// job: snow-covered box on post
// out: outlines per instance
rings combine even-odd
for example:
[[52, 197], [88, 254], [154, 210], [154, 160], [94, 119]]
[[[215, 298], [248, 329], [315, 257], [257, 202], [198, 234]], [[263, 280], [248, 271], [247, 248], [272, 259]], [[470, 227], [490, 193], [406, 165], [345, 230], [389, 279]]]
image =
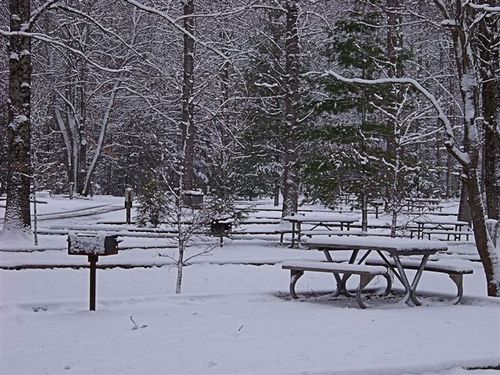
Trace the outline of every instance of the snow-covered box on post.
[[96, 307], [96, 272], [98, 257], [101, 256], [113, 255], [118, 253], [118, 245], [119, 241], [117, 235], [106, 235], [105, 233], [87, 234], [76, 234], [71, 231], [68, 235], [68, 255], [84, 255], [88, 256], [90, 274], [89, 311], [95, 311]]
[[68, 255], [92, 255], [103, 256], [118, 254], [118, 245], [119, 243], [117, 235], [106, 235], [105, 233], [89, 234], [83, 234], [69, 233], [68, 238]]

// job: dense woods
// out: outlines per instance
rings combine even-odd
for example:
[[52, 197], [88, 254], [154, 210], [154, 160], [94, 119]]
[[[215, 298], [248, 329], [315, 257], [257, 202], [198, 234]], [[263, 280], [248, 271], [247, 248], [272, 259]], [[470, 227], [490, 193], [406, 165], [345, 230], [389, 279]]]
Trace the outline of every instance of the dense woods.
[[469, 209], [478, 249], [487, 274], [489, 295], [500, 295], [499, 276], [495, 277], [496, 253], [486, 228], [485, 218], [500, 219], [500, 137], [499, 133], [500, 81], [500, 8], [493, 0], [457, 1], [365, 0], [361, 1], [313, 0], [194, 0], [173, 1], [123, 0], [48, 1], [10, 0], [0, 4], [0, 110], [0, 194], [8, 194], [4, 228], [30, 228], [29, 205], [30, 180], [40, 189], [73, 195], [109, 194], [120, 195], [129, 187], [141, 195], [161, 190], [182, 191], [199, 190], [229, 203], [238, 197], [272, 196], [285, 215], [296, 211], [302, 197], [330, 204], [341, 194], [352, 193], [362, 200], [384, 199], [387, 210], [397, 214], [403, 199], [412, 196], [463, 198], [463, 210]]

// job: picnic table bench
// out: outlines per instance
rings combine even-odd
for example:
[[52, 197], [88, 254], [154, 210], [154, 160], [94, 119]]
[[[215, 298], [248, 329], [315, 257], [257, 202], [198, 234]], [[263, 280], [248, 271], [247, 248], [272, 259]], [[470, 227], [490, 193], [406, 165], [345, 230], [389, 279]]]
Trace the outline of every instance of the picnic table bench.
[[473, 231], [467, 231], [445, 230], [427, 230], [429, 231], [424, 230], [423, 233], [422, 237], [426, 236], [430, 240], [432, 235], [445, 235], [447, 236], [446, 240], [449, 241], [452, 239], [455, 241], [461, 241], [463, 236], [465, 237], [466, 241], [469, 241], [469, 237], [473, 235]]
[[[472, 268], [450, 264], [440, 261], [430, 261], [424, 266], [424, 271], [431, 272], [435, 272], [447, 274], [450, 277], [457, 287], [457, 296], [452, 301], [454, 305], [460, 303], [463, 296], [463, 275], [468, 274], [472, 274], [473, 272]], [[406, 259], [401, 261], [402, 266], [406, 269], [414, 270], [418, 270], [419, 262], [410, 259]], [[366, 261], [365, 265], [377, 266], [386, 265], [386, 262], [381, 259], [371, 258]], [[395, 262], [389, 259], [390, 265], [395, 266]]]
[[452, 220], [421, 219], [415, 221], [418, 227], [410, 229], [410, 237], [413, 238], [413, 233], [416, 232], [418, 239], [423, 239], [425, 234], [430, 240], [432, 234], [446, 234], [448, 240], [450, 239], [453, 234], [455, 240], [461, 240], [461, 235], [466, 236], [467, 240], [472, 233], [471, 231], [467, 231], [463, 230], [464, 227], [468, 227], [469, 223], [464, 221]]
[[361, 309], [368, 307], [363, 301], [361, 295], [362, 290], [366, 287], [375, 276], [380, 275], [384, 277], [387, 281], [387, 287], [384, 294], [388, 294], [391, 288], [392, 283], [387, 268], [383, 266], [372, 266], [353, 264], [337, 263], [317, 261], [289, 261], [282, 264], [282, 268], [290, 270], [290, 294], [292, 298], [297, 299], [298, 297], [295, 290], [295, 285], [305, 271], [332, 273], [337, 281], [337, 288], [333, 296], [337, 296], [342, 292], [343, 288], [342, 280], [339, 275], [349, 276], [352, 275], [360, 275], [360, 280], [357, 289], [356, 296], [356, 300]]

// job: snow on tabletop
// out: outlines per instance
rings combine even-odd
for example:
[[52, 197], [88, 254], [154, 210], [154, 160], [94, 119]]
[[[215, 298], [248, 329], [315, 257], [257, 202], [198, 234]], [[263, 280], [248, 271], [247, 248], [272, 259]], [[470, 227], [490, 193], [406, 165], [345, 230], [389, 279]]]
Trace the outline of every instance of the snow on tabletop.
[[342, 221], [349, 222], [355, 222], [359, 221], [360, 217], [358, 214], [341, 214], [325, 212], [305, 212], [303, 213], [298, 213], [294, 215], [289, 215], [284, 217], [285, 220], [292, 220], [304, 222], [308, 221], [319, 222], [338, 222]]
[[446, 251], [448, 248], [447, 244], [440, 241], [423, 240], [417, 239], [370, 236], [359, 237], [357, 236], [317, 236], [313, 238], [303, 240], [301, 244], [312, 247], [320, 245], [353, 246], [380, 247], [389, 247], [398, 251], [403, 251], [426, 250], [431, 249], [441, 251]]

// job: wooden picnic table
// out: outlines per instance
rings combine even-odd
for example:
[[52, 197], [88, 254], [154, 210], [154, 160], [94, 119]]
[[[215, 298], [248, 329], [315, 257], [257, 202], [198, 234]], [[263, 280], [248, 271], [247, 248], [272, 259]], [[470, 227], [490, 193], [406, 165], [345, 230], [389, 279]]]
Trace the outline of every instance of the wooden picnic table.
[[437, 198], [420, 198], [417, 197], [413, 198], [407, 198], [406, 201], [409, 202], [422, 203], [437, 204], [441, 202], [441, 200]]
[[452, 220], [425, 219], [418, 219], [414, 221], [417, 225], [417, 239], [423, 239], [424, 235], [424, 229], [435, 230], [447, 230], [457, 232], [461, 232], [464, 227], [469, 225], [469, 223], [464, 221]]
[[302, 224], [311, 224], [312, 226], [311, 231], [318, 227], [323, 227], [329, 230], [335, 226], [340, 226], [341, 231], [345, 229], [349, 232], [351, 224], [359, 221], [359, 215], [318, 212], [312, 212], [310, 213], [299, 213], [286, 216], [282, 219], [289, 222], [292, 224], [292, 242], [290, 247], [294, 247], [295, 243], [295, 239], [297, 236], [297, 244], [300, 248], [302, 233]]
[[[448, 248], [446, 244], [439, 241], [393, 238], [384, 238], [372, 236], [358, 237], [322, 236], [318, 236], [303, 242], [306, 247], [323, 251], [326, 257], [329, 262], [334, 262], [331, 252], [343, 250], [352, 252], [349, 261], [352, 265], [353, 263], [361, 264], [367, 257], [373, 251], [377, 253], [383, 261], [386, 266], [391, 269], [394, 274], [399, 280], [405, 288], [405, 294], [402, 300], [407, 304], [411, 302], [417, 306], [421, 304], [416, 295], [416, 290], [423, 271], [430, 256], [439, 251], [446, 251]], [[416, 257], [420, 256], [419, 264], [415, 271], [417, 271], [411, 283], [401, 261], [401, 257], [406, 257], [408, 256]], [[346, 286], [346, 282], [349, 276], [341, 278], [336, 275], [337, 285], [341, 285], [340, 289], [347, 294]], [[357, 261], [358, 254], [360, 250], [366, 251], [359, 261]], [[387, 254], [392, 260], [388, 259]]]
[[421, 211], [427, 208], [432, 211], [433, 211], [437, 210], [442, 211], [443, 206], [442, 206], [438, 204], [442, 201], [440, 199], [434, 198], [409, 198], [405, 199], [408, 210], [411, 211], [414, 209]]

